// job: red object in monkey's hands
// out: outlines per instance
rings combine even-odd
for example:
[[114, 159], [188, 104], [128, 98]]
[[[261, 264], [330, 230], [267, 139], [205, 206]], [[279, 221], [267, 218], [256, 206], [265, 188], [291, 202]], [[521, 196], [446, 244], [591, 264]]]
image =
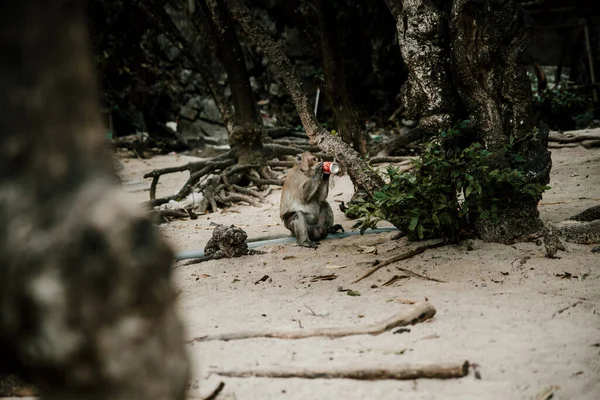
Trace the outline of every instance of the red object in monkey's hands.
[[338, 163], [334, 162], [323, 162], [322, 169], [323, 173], [335, 175], [335, 174], [339, 173], [340, 169], [340, 167]]

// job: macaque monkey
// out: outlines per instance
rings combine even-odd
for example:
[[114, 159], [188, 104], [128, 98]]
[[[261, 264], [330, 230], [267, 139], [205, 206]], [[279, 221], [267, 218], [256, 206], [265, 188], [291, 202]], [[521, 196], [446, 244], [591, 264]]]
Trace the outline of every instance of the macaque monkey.
[[333, 211], [326, 199], [328, 194], [329, 186], [329, 175], [323, 172], [323, 162], [308, 151], [296, 157], [297, 163], [288, 173], [283, 186], [280, 207], [280, 216], [286, 226], [297, 239], [298, 246], [316, 248], [318, 244], [314, 242], [325, 238], [328, 233], [332, 233], [343, 229], [340, 224], [334, 225]]

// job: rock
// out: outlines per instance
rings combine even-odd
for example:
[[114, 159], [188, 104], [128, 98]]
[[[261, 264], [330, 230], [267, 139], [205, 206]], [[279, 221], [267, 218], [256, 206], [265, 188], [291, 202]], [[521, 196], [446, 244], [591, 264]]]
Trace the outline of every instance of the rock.
[[199, 116], [202, 118], [212, 121], [218, 122], [222, 122], [221, 114], [218, 108], [213, 99], [207, 98], [201, 101], [201, 105], [202, 109]]
[[245, 231], [232, 225], [228, 227], [219, 224], [214, 230], [211, 238], [204, 249], [205, 256], [211, 259], [238, 257], [249, 254], [248, 244], [246, 243], [247, 235]]
[[203, 147], [205, 143], [203, 130], [199, 121], [191, 121], [187, 119], [183, 118], [178, 121], [177, 127], [177, 131], [181, 136], [188, 144], [192, 148], [196, 148]]

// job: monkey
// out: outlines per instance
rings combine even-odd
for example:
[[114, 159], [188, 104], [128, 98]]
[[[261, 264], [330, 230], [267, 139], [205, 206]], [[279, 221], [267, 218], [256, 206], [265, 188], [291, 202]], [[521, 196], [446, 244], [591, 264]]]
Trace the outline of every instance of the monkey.
[[334, 225], [333, 211], [326, 199], [329, 191], [329, 174], [324, 174], [322, 169], [323, 163], [319, 158], [309, 152], [305, 152], [296, 156], [296, 163], [288, 173], [285, 179], [282, 192], [280, 206], [280, 216], [285, 226], [297, 239], [298, 245], [311, 248], [317, 248], [317, 242], [325, 238], [329, 234], [343, 229], [340, 224]]

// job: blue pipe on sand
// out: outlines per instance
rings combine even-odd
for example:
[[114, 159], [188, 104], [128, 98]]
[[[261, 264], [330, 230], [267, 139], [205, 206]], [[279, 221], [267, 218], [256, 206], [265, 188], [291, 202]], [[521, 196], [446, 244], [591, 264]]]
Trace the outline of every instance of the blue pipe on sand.
[[[255, 248], [266, 245], [272, 245], [288, 243], [297, 241], [294, 236], [263, 240], [247, 242], [249, 248]], [[179, 252], [175, 254], [175, 259], [179, 260], [200, 258], [204, 257], [204, 249], [200, 250], [192, 250]], [[339, 239], [355, 235], [360, 234], [360, 231], [351, 231], [347, 232], [343, 232], [328, 234], [326, 239]], [[365, 231], [365, 233], [384, 233], [398, 230], [394, 227], [383, 227]]]

